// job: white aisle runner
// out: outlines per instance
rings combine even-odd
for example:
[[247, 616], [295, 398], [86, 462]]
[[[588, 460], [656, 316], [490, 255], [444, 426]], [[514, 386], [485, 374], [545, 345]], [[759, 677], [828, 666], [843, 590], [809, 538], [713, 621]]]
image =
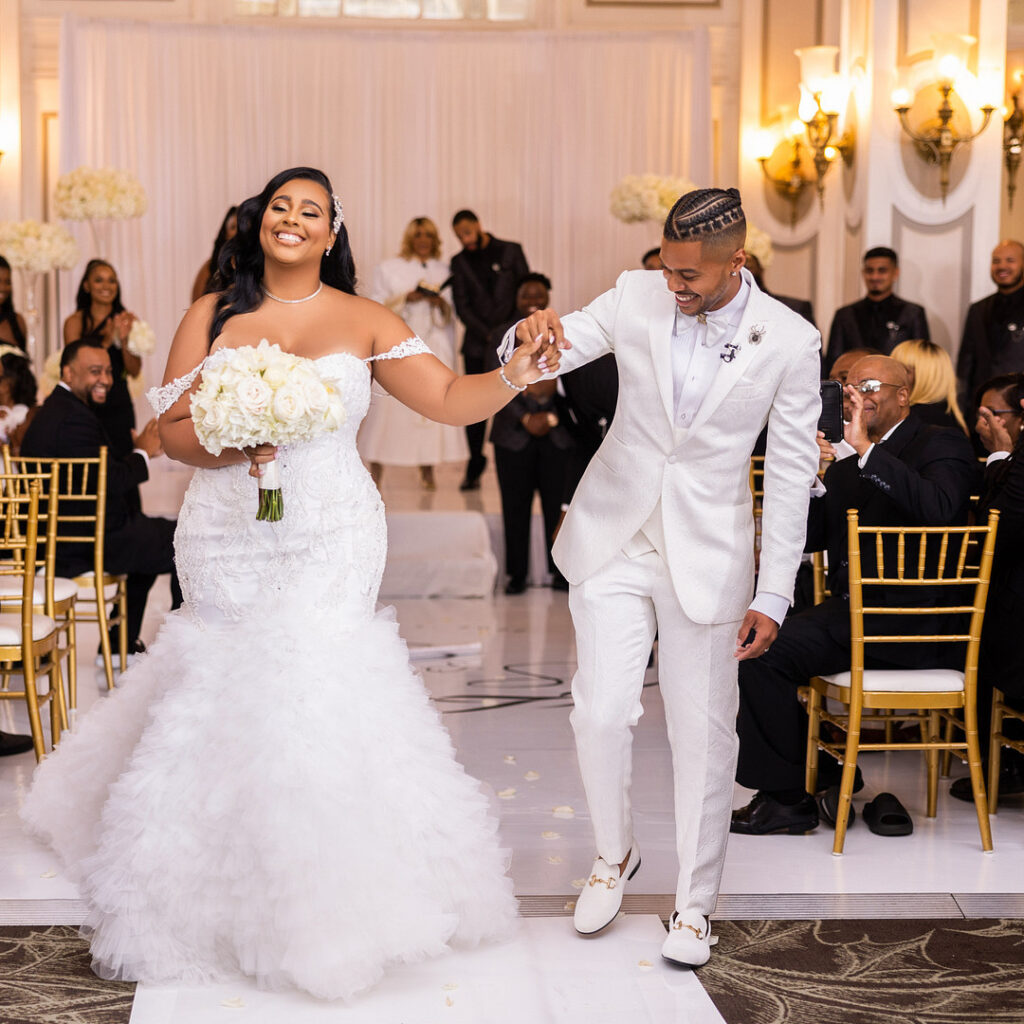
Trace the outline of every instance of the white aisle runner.
[[130, 1024], [298, 1024], [333, 1021], [350, 1024], [583, 1024], [726, 1024], [692, 971], [670, 967], [659, 958], [665, 929], [654, 915], [632, 915], [621, 918], [607, 934], [588, 941], [574, 936], [569, 918], [524, 918], [520, 934], [509, 943], [448, 956], [388, 972], [379, 985], [352, 1004], [322, 1002], [296, 994], [262, 992], [245, 982], [186, 988], [138, 986]]

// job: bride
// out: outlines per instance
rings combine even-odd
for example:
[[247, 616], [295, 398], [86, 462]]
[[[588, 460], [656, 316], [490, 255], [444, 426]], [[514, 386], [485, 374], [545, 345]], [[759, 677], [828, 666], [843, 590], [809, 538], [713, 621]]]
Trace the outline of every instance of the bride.
[[[246, 973], [268, 988], [300, 988], [322, 998], [346, 998], [374, 983], [387, 967], [511, 933], [517, 910], [486, 798], [457, 762], [449, 738], [411, 666], [390, 611], [374, 612], [386, 551], [384, 508], [354, 445], [374, 380], [421, 415], [457, 425], [484, 420], [557, 361], [557, 351], [525, 345], [503, 371], [458, 378], [385, 307], [354, 295], [354, 268], [339, 200], [322, 172], [298, 167], [279, 174], [238, 210], [238, 233], [220, 257], [227, 290], [200, 298], [185, 315], [172, 344], [163, 388], [154, 389], [163, 445], [169, 456], [198, 468], [183, 504], [174, 543], [185, 606], [170, 614], [151, 648], [39, 768], [21, 814], [30, 828], [53, 845], [86, 900], [94, 969], [104, 977], [157, 983], [196, 983]], [[210, 352], [258, 343], [263, 338], [309, 360], [343, 397], [349, 419], [340, 429], [300, 445], [209, 454], [198, 444], [189, 416], [189, 395]], [[286, 510], [277, 524], [256, 521], [257, 475], [276, 457]]]

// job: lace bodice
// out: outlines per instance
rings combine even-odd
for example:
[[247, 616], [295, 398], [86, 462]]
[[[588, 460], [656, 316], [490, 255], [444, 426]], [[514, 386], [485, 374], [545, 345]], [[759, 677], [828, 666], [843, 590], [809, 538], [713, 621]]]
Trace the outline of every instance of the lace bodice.
[[[285, 517], [278, 523], [257, 522], [257, 481], [248, 475], [248, 464], [197, 470], [183, 502], [175, 540], [177, 567], [187, 610], [200, 624], [217, 617], [235, 620], [272, 617], [282, 602], [301, 601], [313, 617], [372, 616], [386, 555], [386, 536], [382, 501], [356, 450], [356, 434], [369, 406], [371, 379], [368, 361], [341, 351], [313, 360], [319, 375], [339, 388], [348, 417], [340, 428], [307, 442], [278, 449]], [[160, 389], [153, 407], [173, 404], [195, 380], [196, 372]], [[375, 358], [401, 358], [430, 350], [416, 337]]]

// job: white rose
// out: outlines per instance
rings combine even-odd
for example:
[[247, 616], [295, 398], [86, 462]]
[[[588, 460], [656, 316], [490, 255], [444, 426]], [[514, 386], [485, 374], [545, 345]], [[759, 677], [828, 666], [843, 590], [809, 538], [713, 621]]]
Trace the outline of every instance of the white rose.
[[286, 424], [295, 423], [305, 415], [307, 410], [301, 390], [290, 384], [284, 384], [273, 395], [272, 412], [275, 419]]
[[258, 376], [247, 376], [239, 380], [234, 390], [236, 401], [240, 410], [247, 414], [254, 415], [262, 414], [268, 407], [273, 395], [271, 388]]
[[321, 414], [328, 408], [328, 392], [323, 382], [314, 375], [310, 375], [299, 382], [306, 406], [312, 413]]
[[286, 383], [289, 377], [289, 368], [283, 360], [272, 360], [265, 368], [262, 375], [265, 382], [272, 388], [276, 390]]

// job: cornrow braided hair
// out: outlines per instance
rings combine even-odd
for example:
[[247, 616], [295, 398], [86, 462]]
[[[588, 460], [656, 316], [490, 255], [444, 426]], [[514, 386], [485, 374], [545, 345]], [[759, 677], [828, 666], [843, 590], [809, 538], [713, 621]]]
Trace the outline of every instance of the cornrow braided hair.
[[692, 191], [681, 196], [676, 202], [669, 213], [664, 226], [664, 236], [671, 241], [697, 241], [727, 233], [745, 232], [745, 219], [739, 191], [733, 188], [728, 189], [706, 188]]

